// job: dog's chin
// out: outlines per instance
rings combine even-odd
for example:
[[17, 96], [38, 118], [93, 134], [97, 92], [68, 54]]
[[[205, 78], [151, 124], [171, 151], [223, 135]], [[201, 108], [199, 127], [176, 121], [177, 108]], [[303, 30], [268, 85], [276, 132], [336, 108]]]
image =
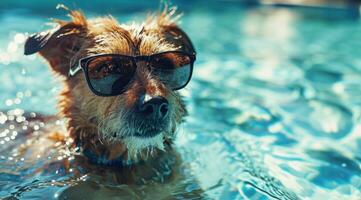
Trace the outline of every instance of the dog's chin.
[[144, 152], [148, 155], [149, 154], [151, 155], [154, 151], [155, 150], [164, 150], [164, 137], [162, 133], [155, 133], [149, 134], [146, 136], [139, 134], [135, 133], [134, 135], [123, 138], [123, 142], [126, 146], [130, 157], [137, 157], [138, 154]]

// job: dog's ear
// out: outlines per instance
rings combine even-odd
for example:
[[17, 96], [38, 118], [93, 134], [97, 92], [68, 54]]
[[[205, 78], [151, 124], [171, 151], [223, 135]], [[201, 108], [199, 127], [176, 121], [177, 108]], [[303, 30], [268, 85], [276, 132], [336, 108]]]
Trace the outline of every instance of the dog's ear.
[[179, 46], [179, 50], [183, 51], [190, 54], [195, 54], [196, 52], [194, 47], [191, 41], [185, 32], [175, 25], [171, 25], [167, 26], [164, 26], [163, 29], [164, 30], [163, 33], [165, 37], [165, 40], [177, 46]]
[[87, 30], [87, 25], [86, 20], [84, 16], [81, 12], [77, 11], [71, 11], [70, 14], [72, 20], [68, 22], [64, 21], [57, 21], [59, 25], [53, 29], [32, 35], [26, 40], [25, 45], [24, 54], [27, 55], [33, 54], [38, 52], [42, 56], [48, 61], [51, 67], [54, 71], [59, 73], [63, 75], [67, 75], [70, 67], [70, 63], [73, 57], [79, 50], [83, 44]]

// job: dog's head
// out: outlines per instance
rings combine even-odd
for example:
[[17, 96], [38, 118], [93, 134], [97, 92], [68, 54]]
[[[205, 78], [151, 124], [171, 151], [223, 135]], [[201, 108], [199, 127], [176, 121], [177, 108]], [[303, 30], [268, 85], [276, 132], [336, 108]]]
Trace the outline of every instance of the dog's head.
[[[168, 61], [177, 66], [183, 66], [183, 63], [193, 65], [195, 51], [189, 38], [175, 23], [174, 10], [172, 9], [148, 17], [144, 23], [140, 24], [120, 25], [113, 17], [104, 17], [88, 20], [80, 11], [70, 11], [71, 21], [56, 21], [58, 26], [50, 30], [30, 36], [25, 45], [25, 54], [30, 54], [38, 52], [48, 61], [53, 71], [65, 79], [65, 88], [61, 95], [60, 106], [61, 112], [69, 121], [69, 128], [75, 138], [95, 149], [101, 144], [112, 154], [112, 148], [117, 149], [118, 153], [125, 151], [134, 155], [144, 150], [163, 149], [165, 143], [170, 143], [174, 138], [176, 129], [186, 114], [184, 103], [175, 88], [168, 84], [167, 78], [161, 78], [164, 74], [156, 72], [149, 64], [150, 55], [155, 55], [164, 52], [184, 52], [184, 54], [161, 54], [166, 58], [157, 65], [169, 65]], [[112, 82], [109, 73], [114, 73], [114, 67], [123, 77], [117, 79], [117, 83]], [[69, 75], [69, 71], [76, 67], [84, 69]], [[174, 71], [166, 75], [181, 78]], [[91, 62], [78, 63], [88, 57]], [[105, 54], [109, 56], [101, 56], [97, 59], [92, 58]], [[150, 58], [158, 59], [157, 55]], [[110, 158], [116, 155], [109, 155]], [[117, 57], [121, 55], [126, 57]]]

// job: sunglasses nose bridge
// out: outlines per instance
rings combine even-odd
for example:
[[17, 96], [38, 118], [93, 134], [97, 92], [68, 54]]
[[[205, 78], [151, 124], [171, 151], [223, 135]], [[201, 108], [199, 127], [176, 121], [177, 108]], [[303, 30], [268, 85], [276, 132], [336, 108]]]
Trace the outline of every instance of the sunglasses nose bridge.
[[138, 57], [134, 57], [134, 65], [135, 63], [137, 70], [135, 71], [141, 72], [148, 71], [145, 69], [148, 69], [149, 65], [149, 57], [147, 56], [136, 56]]
[[140, 66], [147, 66], [149, 62], [149, 56], [137, 56], [132, 59], [134, 59], [134, 63], [135, 63], [137, 67]]

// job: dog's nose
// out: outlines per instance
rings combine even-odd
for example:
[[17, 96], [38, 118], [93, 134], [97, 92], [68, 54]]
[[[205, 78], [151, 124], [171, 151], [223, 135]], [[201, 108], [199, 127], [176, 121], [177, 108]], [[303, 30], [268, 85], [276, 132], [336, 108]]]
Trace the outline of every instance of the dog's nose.
[[169, 110], [169, 105], [168, 101], [164, 97], [158, 96], [151, 97], [147, 95], [144, 99], [142, 103], [141, 101], [139, 108], [139, 111], [143, 114], [157, 120], [161, 120], [165, 118], [168, 114]]

